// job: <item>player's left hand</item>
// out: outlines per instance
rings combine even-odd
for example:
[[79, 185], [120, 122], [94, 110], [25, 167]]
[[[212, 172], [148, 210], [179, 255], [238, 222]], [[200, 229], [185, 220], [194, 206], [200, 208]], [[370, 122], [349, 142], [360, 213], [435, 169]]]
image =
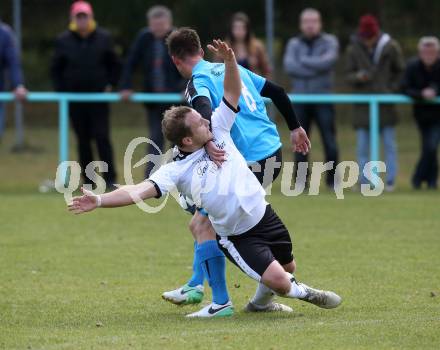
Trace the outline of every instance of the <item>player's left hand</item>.
[[304, 156], [308, 153], [311, 148], [311, 143], [305, 131], [302, 127], [300, 127], [291, 131], [290, 136], [290, 138], [292, 146], [292, 151], [295, 152], [302, 153]]
[[98, 202], [97, 195], [96, 195], [92, 192], [87, 190], [82, 187], [81, 190], [83, 194], [83, 196], [75, 197], [72, 199], [72, 204], [71, 202], [68, 206], [68, 210], [73, 213], [76, 214], [80, 214], [94, 210], [97, 206]]
[[228, 45], [228, 44], [223, 41], [218, 39], [219, 40], [213, 40], [212, 44], [207, 45], [208, 49], [221, 59], [224, 61], [227, 61], [235, 59], [235, 56], [233, 51]]
[[213, 141], [208, 141], [205, 145], [205, 149], [208, 154], [209, 155], [211, 160], [219, 167], [220, 167], [222, 163], [226, 160], [225, 157], [225, 151], [217, 147]]

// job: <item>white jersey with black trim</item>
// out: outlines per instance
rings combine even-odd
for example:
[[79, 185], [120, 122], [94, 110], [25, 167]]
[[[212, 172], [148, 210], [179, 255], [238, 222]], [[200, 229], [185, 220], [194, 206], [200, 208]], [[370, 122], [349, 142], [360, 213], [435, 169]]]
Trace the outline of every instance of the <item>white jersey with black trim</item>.
[[149, 178], [156, 186], [161, 196], [175, 189], [185, 196], [189, 198], [199, 207], [203, 207], [208, 213], [209, 218], [216, 232], [221, 236], [239, 235], [254, 227], [262, 218], [266, 210], [265, 192], [255, 176], [249, 169], [245, 160], [236, 147], [230, 136], [230, 130], [235, 120], [236, 110], [224, 99], [211, 117], [213, 140], [218, 148], [226, 150], [226, 161], [218, 168], [210, 159], [204, 148], [188, 154], [180, 152], [173, 162], [164, 165]]

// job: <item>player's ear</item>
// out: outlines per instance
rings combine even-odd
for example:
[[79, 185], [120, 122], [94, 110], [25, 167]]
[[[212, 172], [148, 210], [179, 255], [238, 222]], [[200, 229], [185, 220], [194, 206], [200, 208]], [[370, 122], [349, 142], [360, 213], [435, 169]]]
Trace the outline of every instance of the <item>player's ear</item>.
[[175, 56], [171, 56], [173, 63], [177, 66], [180, 62], [180, 60]]
[[185, 146], [191, 146], [193, 144], [192, 137], [188, 136], [187, 136], [183, 138], [182, 141], [182, 145]]
[[201, 48], [200, 47], [199, 54], [201, 57], [204, 57], [204, 50]]

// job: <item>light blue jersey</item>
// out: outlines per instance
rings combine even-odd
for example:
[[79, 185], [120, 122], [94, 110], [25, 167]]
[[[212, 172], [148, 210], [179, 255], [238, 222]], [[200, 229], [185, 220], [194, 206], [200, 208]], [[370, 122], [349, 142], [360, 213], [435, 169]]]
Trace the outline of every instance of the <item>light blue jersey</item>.
[[[262, 160], [270, 156], [278, 150], [281, 146], [280, 138], [275, 125], [268, 116], [265, 105], [260, 93], [266, 81], [266, 79], [240, 66], [239, 69], [242, 82], [242, 90], [239, 102], [240, 111], [231, 130], [231, 136], [235, 145], [248, 163]], [[193, 74], [191, 79], [188, 83], [185, 95], [190, 105], [197, 96], [205, 96], [210, 100], [213, 110], [217, 108], [222, 100], [224, 92], [223, 86], [224, 80], [224, 71], [225, 67], [223, 63], [212, 63], [204, 60], [200, 60], [193, 69]]]

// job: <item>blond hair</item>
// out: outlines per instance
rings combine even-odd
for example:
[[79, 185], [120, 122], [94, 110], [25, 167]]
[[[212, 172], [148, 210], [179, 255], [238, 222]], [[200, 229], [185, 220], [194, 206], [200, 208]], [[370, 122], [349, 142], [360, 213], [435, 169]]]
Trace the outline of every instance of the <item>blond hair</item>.
[[183, 106], [173, 106], [165, 112], [162, 122], [162, 131], [165, 137], [171, 142], [179, 147], [182, 147], [182, 142], [183, 138], [189, 136], [193, 136], [190, 127], [186, 123], [186, 115], [192, 111], [191, 107]]

